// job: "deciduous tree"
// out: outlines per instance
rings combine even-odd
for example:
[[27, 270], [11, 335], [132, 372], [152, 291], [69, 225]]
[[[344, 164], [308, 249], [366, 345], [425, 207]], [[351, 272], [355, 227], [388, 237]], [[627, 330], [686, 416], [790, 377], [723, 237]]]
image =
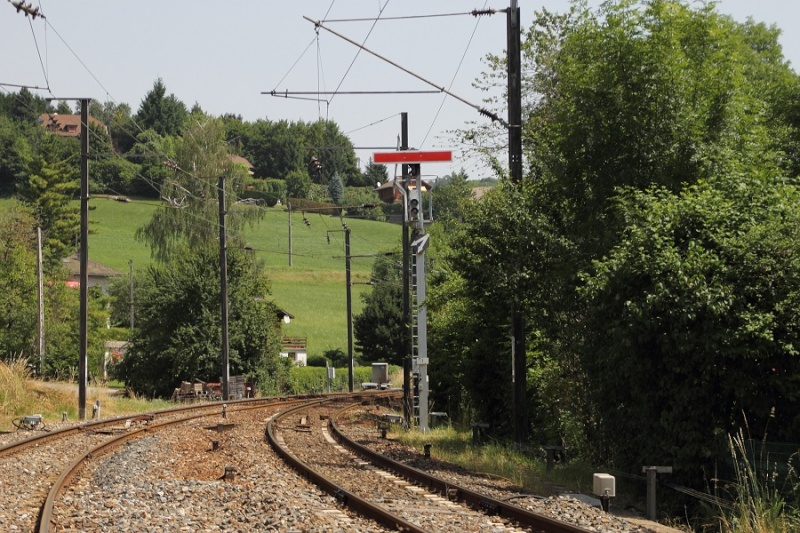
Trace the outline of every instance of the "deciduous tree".
[[[220, 306], [219, 254], [216, 248], [206, 245], [187, 249], [168, 264], [151, 266], [136, 289], [136, 327], [130, 347], [118, 372], [136, 392], [149, 395], [168, 396], [182, 380], [219, 381], [222, 372]], [[228, 255], [228, 271], [230, 374], [255, 376], [262, 368], [273, 365], [278, 356], [279, 328], [275, 307], [269, 299], [268, 280], [256, 275], [254, 266], [243, 253], [230, 249]]]

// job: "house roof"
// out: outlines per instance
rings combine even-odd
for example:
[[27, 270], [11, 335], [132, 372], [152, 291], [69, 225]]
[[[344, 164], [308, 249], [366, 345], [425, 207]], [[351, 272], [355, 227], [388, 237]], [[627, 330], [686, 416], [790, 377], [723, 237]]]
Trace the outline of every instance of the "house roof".
[[[53, 113], [43, 113], [38, 117], [37, 121], [41, 124], [49, 131], [56, 133], [61, 136], [77, 137], [80, 135], [81, 121], [80, 115], [72, 115]], [[89, 123], [106, 130], [106, 126], [99, 120], [89, 115], [88, 119]]]
[[249, 168], [253, 168], [253, 164], [248, 160], [245, 158], [241, 156], [233, 154], [229, 154], [229, 157], [232, 162], [238, 164], [242, 164], [248, 167]]
[[481, 199], [484, 195], [493, 189], [494, 189], [494, 187], [490, 187], [486, 186], [487, 187], [473, 187], [471, 192], [474, 199]]
[[244, 157], [232, 154], [227, 155], [233, 164], [238, 164], [243, 165], [247, 168], [250, 175], [252, 175], [255, 173], [253, 171], [254, 165], [245, 158]]
[[[401, 192], [394, 190], [395, 181], [389, 180], [385, 183], [379, 184], [375, 190], [378, 194], [380, 199], [384, 202], [391, 203], [401, 198]], [[416, 178], [412, 177], [408, 179], [409, 189], [416, 189]], [[425, 180], [421, 180], [423, 191], [429, 191], [431, 188], [430, 184]], [[402, 187], [404, 179], [397, 179], [396, 183]]]
[[[88, 275], [98, 277], [111, 277], [122, 276], [121, 272], [117, 271], [106, 265], [88, 259], [87, 265]], [[80, 260], [77, 253], [76, 253], [62, 260], [64, 266], [68, 271], [71, 276], [80, 276]]]

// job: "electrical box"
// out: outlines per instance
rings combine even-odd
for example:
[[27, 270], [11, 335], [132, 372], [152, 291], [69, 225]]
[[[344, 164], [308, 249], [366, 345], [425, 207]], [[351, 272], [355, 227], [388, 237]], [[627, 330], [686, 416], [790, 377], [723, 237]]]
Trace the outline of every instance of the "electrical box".
[[379, 388], [383, 384], [389, 383], [388, 363], [372, 363], [372, 382], [378, 384]]
[[606, 495], [609, 497], [615, 497], [615, 477], [606, 473], [593, 473], [593, 493], [598, 496], [602, 496]]

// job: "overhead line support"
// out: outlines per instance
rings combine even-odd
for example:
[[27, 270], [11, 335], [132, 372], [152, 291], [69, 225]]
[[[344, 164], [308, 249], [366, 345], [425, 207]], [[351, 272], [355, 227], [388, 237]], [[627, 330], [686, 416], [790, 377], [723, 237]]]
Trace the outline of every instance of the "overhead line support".
[[436, 84], [391, 60], [371, 50], [365, 46], [327, 27], [320, 21], [304, 16], [305, 19], [314, 24], [317, 29], [321, 28], [346, 41], [354, 45], [368, 53], [382, 60], [425, 83], [436, 88], [440, 92], [442, 92], [456, 99], [478, 111], [482, 115], [486, 116], [494, 121], [500, 122], [504, 127], [508, 127], [508, 123], [495, 113], [470, 102], [445, 88]]

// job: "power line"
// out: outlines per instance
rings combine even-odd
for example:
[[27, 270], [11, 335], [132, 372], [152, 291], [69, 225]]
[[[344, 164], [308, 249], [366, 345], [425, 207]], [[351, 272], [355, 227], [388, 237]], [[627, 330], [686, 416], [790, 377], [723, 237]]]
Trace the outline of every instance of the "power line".
[[[386, 7], [387, 7], [390, 0], [386, 0], [382, 8], [381, 7], [377, 17], [375, 18], [371, 27], [369, 31], [365, 37], [362, 43], [345, 72], [335, 90], [338, 91], [352, 68], [355, 62], [360, 54], [361, 50], [365, 50], [364, 45], [370, 36], [382, 14]], [[331, 100], [332, 101], [335, 96], [335, 93]]]
[[[469, 12], [444, 13], [438, 14], [414, 15], [387, 17], [380, 18], [381, 21], [406, 20], [432, 18], [445, 17], [462, 16], [466, 15], [475, 16], [492, 15], [497, 13], [497, 11], [493, 9], [473, 10]], [[320, 22], [329, 23], [356, 22], [367, 22], [376, 21], [379, 19], [373, 18], [351, 18], [349, 19], [324, 19]]]
[[[479, 18], [476, 22], [467, 44], [454, 74], [448, 87], [452, 88], [463, 64], [469, 49], [477, 31], [480, 20]], [[422, 140], [419, 146], [424, 146], [425, 143], [433, 128], [447, 98], [443, 97], [438, 109], [432, 120], [428, 130]], [[488, 0], [486, 0], [484, 4], [484, 10], [488, 1]]]
[[495, 113], [489, 110], [472, 103], [465, 99], [453, 93], [444, 87], [440, 86], [416, 73], [381, 55], [375, 52], [345, 36], [323, 25], [322, 22], [313, 20], [308, 17], [304, 16], [305, 19], [315, 24], [315, 27], [323, 29], [371, 54], [423, 82], [436, 88], [440, 91], [462, 102], [476, 110], [481, 114], [489, 118], [493, 121], [499, 122], [508, 129], [508, 123]]

